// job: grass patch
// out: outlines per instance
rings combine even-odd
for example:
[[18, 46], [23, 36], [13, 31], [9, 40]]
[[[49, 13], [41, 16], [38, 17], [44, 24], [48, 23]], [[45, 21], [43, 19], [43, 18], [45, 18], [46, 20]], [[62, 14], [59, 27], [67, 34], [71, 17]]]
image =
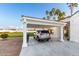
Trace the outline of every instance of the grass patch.
[[21, 32], [10, 32], [8, 33], [9, 37], [22, 37], [23, 35], [23, 33]]
[[[8, 34], [9, 37], [23, 37], [23, 32], [4, 32], [0, 32], [0, 36], [2, 33], [4, 33]], [[34, 36], [34, 32], [28, 32], [29, 36]]]

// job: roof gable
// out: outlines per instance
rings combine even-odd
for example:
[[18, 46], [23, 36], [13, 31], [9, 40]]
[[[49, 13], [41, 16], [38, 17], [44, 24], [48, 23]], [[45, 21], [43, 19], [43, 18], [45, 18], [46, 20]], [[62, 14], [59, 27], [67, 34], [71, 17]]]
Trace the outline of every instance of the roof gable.
[[77, 11], [73, 14], [72, 15], [71, 17], [78, 13], [79, 13], [79, 10]]

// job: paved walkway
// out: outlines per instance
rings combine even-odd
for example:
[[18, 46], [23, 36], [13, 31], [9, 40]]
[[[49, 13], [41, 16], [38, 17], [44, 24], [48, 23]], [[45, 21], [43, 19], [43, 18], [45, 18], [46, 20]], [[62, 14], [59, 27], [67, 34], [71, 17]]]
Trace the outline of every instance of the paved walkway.
[[48, 42], [37, 42], [36, 40], [32, 39], [30, 39], [29, 46], [25, 48], [22, 48], [20, 55], [23, 56], [79, 56], [79, 43], [71, 42], [66, 41], [64, 42], [53, 41], [51, 40]]

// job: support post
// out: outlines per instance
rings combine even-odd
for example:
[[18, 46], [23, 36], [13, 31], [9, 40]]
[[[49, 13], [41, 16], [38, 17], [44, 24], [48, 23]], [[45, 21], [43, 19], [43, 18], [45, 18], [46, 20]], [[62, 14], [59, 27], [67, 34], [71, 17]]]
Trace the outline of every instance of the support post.
[[22, 47], [27, 47], [27, 23], [25, 21], [23, 24], [23, 42]]
[[64, 42], [64, 35], [63, 32], [64, 34], [63, 30], [64, 32], [63, 27], [62, 25], [60, 29], [61, 29], [61, 41]]

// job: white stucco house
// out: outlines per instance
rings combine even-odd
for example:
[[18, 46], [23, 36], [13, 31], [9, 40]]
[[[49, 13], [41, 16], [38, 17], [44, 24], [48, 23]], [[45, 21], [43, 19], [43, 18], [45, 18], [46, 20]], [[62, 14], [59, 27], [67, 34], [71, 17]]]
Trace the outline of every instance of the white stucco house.
[[79, 42], [79, 11], [77, 11], [77, 12], [73, 14], [70, 18], [70, 40], [72, 41]]

